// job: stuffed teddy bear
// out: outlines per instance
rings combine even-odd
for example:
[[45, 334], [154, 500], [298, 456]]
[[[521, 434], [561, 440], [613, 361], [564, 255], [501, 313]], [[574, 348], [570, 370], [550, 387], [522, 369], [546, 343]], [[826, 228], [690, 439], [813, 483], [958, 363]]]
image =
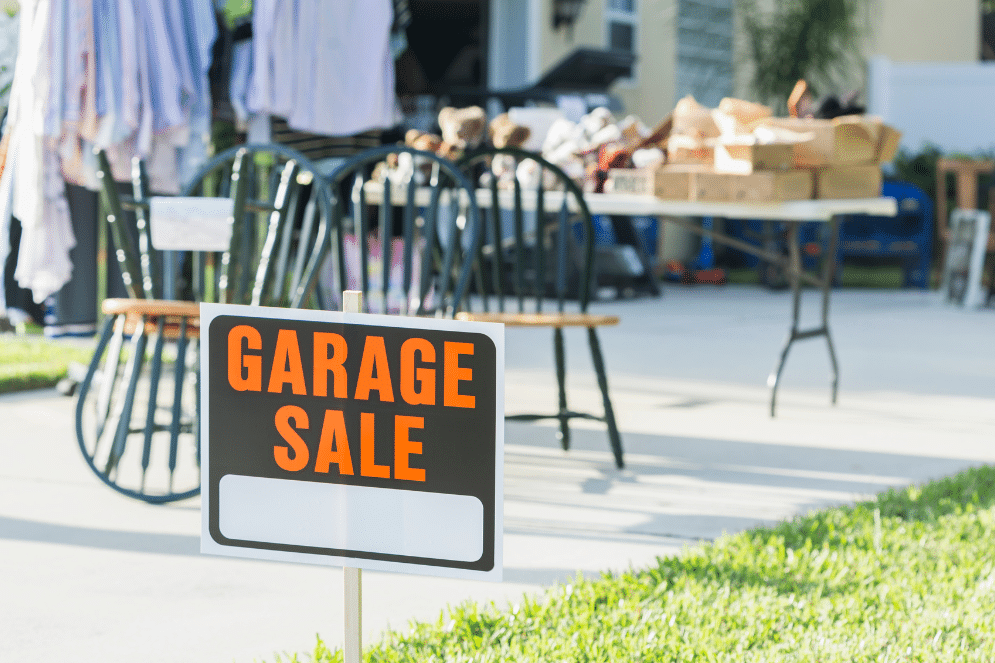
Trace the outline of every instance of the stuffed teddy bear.
[[516, 123], [511, 120], [508, 113], [502, 113], [493, 119], [489, 126], [489, 134], [491, 142], [496, 148], [513, 147], [519, 148], [523, 146], [531, 135], [531, 128]]
[[447, 107], [440, 110], [438, 120], [442, 136], [442, 143], [436, 153], [451, 159], [456, 158], [466, 149], [477, 147], [482, 140], [487, 126], [487, 120], [485, 110], [478, 106], [459, 109]]

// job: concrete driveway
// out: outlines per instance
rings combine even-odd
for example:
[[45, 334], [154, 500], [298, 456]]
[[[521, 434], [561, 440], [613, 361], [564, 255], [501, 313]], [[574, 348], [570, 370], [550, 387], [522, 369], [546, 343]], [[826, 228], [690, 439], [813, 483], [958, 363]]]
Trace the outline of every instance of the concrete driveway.
[[[602, 331], [602, 339], [628, 464], [624, 471], [615, 470], [602, 426], [577, 422], [573, 449], [565, 454], [557, 445], [553, 424], [507, 424], [504, 580], [501, 584], [364, 572], [364, 638], [371, 643], [386, 629], [406, 630], [409, 620], [436, 620], [447, 606], [471, 600], [505, 604], [575, 576], [644, 565], [700, 541], [898, 486], [942, 476], [995, 458], [995, 310], [967, 311], [942, 305], [935, 294], [906, 291], [837, 291], [831, 321], [841, 368], [839, 405], [829, 406], [828, 365], [824, 342], [816, 338], [795, 345], [784, 373], [776, 419], [769, 418], [766, 380], [787, 330], [791, 295], [755, 287], [669, 287], [662, 298], [599, 303], [594, 310], [621, 314], [622, 325]], [[337, 569], [202, 556], [199, 552], [200, 505], [198, 500], [158, 508], [117, 496], [90, 473], [75, 444], [72, 400], [47, 390], [0, 399], [0, 661], [211, 662], [274, 660], [276, 653], [310, 650], [317, 634], [336, 647], [342, 640], [342, 573]], [[507, 332], [507, 411], [555, 406], [551, 342], [549, 331], [513, 330]], [[598, 410], [600, 402], [583, 335], [570, 333], [567, 340], [571, 405]], [[816, 293], [805, 293], [806, 318], [818, 314]]]

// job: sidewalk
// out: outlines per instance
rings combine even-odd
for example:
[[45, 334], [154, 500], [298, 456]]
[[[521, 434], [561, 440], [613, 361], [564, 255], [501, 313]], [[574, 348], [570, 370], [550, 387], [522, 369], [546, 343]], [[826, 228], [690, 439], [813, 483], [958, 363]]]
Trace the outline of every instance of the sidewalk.
[[[829, 406], [828, 359], [821, 338], [795, 344], [783, 377], [776, 419], [769, 418], [766, 379], [788, 328], [791, 295], [749, 287], [668, 287], [663, 298], [598, 304], [594, 310], [620, 313], [623, 324], [601, 334], [628, 467], [615, 471], [602, 425], [577, 422], [572, 451], [559, 450], [553, 424], [507, 424], [505, 483], [505, 581], [499, 584], [364, 572], [364, 638], [370, 644], [388, 627], [406, 631], [408, 620], [436, 620], [445, 607], [470, 599], [504, 604], [576, 575], [644, 565], [699, 541], [898, 486], [950, 474], [995, 457], [995, 311], [964, 311], [943, 306], [931, 292], [839, 291], [834, 294], [832, 325], [840, 366], [839, 405]], [[0, 398], [0, 661], [211, 662], [274, 660], [276, 652], [309, 651], [318, 632], [333, 647], [342, 639], [342, 574], [337, 569], [208, 557], [199, 554], [199, 500], [156, 508], [116, 495], [91, 474], [75, 445], [73, 401], [51, 391]], [[507, 406], [509, 412], [556, 404], [549, 331], [515, 329], [507, 332]], [[599, 410], [600, 402], [583, 335], [567, 333], [571, 404]], [[818, 313], [816, 293], [806, 293], [805, 319]]]

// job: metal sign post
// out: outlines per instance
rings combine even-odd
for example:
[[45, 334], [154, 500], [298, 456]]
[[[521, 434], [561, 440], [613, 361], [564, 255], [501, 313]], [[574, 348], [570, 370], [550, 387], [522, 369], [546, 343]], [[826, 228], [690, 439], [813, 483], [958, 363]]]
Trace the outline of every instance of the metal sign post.
[[[344, 615], [344, 663], [362, 663], [362, 569], [354, 567], [343, 567]], [[363, 295], [361, 291], [348, 290], [343, 292], [343, 313], [361, 313], [363, 306]]]
[[362, 584], [361, 569], [353, 567], [343, 567], [344, 587], [344, 663], [361, 663], [362, 657]]

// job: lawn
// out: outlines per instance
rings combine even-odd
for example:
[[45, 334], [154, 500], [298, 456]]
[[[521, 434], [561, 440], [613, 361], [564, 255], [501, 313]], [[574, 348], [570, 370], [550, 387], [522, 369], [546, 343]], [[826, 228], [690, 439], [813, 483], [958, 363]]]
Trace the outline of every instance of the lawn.
[[[408, 633], [391, 633], [365, 651], [365, 660], [374, 662], [609, 661], [849, 662], [854, 661], [995, 661], [995, 468], [981, 467], [927, 485], [886, 492], [869, 502], [815, 512], [774, 526], [727, 535], [646, 568], [558, 586], [506, 609], [467, 603], [441, 616], [437, 622], [413, 624]], [[331, 650], [319, 639], [314, 651], [289, 660], [341, 661], [341, 652]]]
[[[886, 265], [844, 265], [841, 269], [839, 280], [839, 285], [844, 288], [866, 288], [899, 289], [903, 288], [903, 271], [900, 266]], [[729, 268], [727, 272], [728, 283], [751, 285], [760, 285], [758, 269], [740, 268]]]
[[92, 348], [80, 343], [48, 339], [38, 335], [17, 335], [6, 333], [0, 335], [0, 394], [26, 390], [52, 387], [67, 375], [68, 365], [72, 362], [88, 363], [92, 354]]

